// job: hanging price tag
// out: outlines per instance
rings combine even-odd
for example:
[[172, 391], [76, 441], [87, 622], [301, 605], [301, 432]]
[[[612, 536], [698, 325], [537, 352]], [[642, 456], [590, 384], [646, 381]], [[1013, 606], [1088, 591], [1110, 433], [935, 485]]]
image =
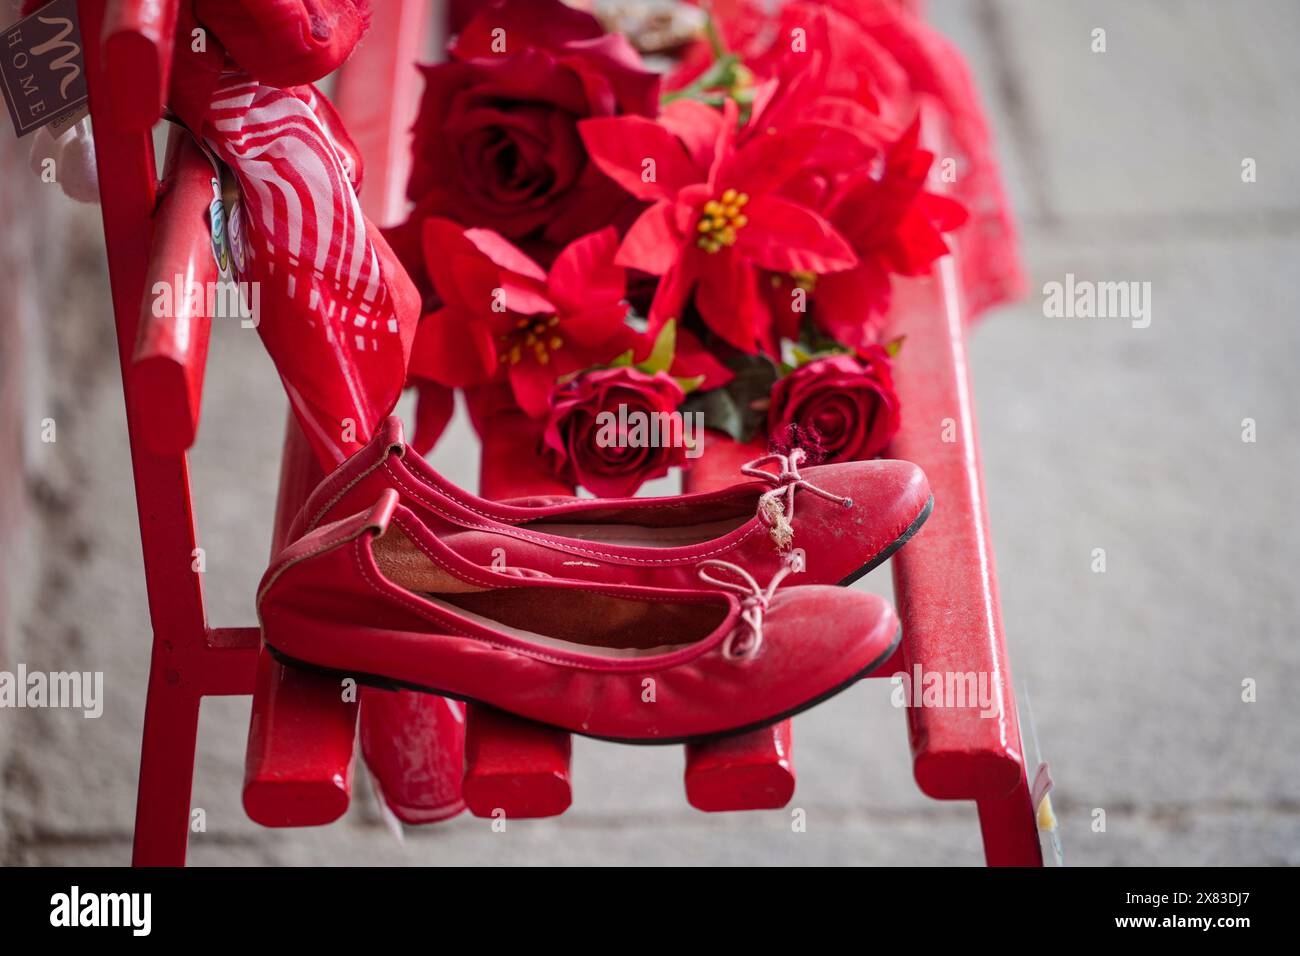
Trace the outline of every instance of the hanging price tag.
[[36, 12], [0, 32], [0, 87], [17, 135], [22, 137], [56, 120], [71, 118], [88, 99], [80, 30], [77, 19], [76, 0], [55, 0]]

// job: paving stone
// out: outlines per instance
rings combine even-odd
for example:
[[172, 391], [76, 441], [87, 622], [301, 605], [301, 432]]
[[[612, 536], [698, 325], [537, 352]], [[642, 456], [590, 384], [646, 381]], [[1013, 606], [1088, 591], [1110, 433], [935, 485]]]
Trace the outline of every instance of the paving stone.
[[[573, 811], [558, 821], [507, 821], [505, 832], [493, 832], [490, 821], [467, 817], [411, 836], [398, 846], [382, 829], [347, 829], [319, 834], [320, 843], [292, 838], [237, 850], [244, 861], [323, 864], [488, 865], [786, 865], [909, 862], [976, 864], [980, 861], [977, 827], [971, 813], [963, 820], [960, 812], [937, 814], [933, 819], [871, 822], [808, 811], [806, 832], [793, 833], [790, 816], [783, 812], [735, 815], [648, 816], [637, 820]], [[225, 863], [233, 854], [224, 845], [211, 854], [202, 845], [195, 847], [194, 863]]]
[[[1065, 226], [1099, 221], [1102, 228], [1178, 230], [1180, 221], [1212, 233], [1223, 227], [1223, 218], [1286, 211], [1292, 230], [1297, 209], [1295, 184], [1300, 175], [1300, 127], [1292, 120], [1294, 91], [1300, 83], [1300, 61], [1292, 49], [1300, 24], [1300, 7], [1289, 0], [1253, 0], [1245, 5], [1193, 0], [1172, 5], [1108, 0], [1074, 3], [1063, 0], [998, 0], [983, 5], [1001, 33], [997, 54], [1011, 59], [1013, 87], [1024, 104], [1019, 146], [1035, 161], [1031, 172], [1044, 177], [1039, 192]], [[1257, 160], [1257, 182], [1242, 183], [1242, 160]], [[1105, 29], [1106, 53], [1092, 53], [1092, 30]]]
[[[1289, 576], [1300, 561], [1289, 501], [1300, 456], [1295, 405], [1283, 387], [1300, 342], [1295, 322], [1297, 292], [1278, 281], [1300, 248], [1296, 239], [1110, 244], [1110, 248], [1041, 245], [1033, 254], [1037, 282], [1071, 269], [1090, 278], [1116, 276], [1123, 270], [1153, 282], [1155, 308], [1150, 328], [1136, 329], [1122, 319], [1045, 319], [1035, 301], [993, 318], [973, 336], [974, 374], [1004, 613], [1017, 679], [1031, 685], [1041, 738], [1065, 793], [1094, 807], [1117, 801], [1152, 807], [1164, 802], [1242, 800], [1263, 805], [1291, 797], [1300, 783], [1300, 731], [1287, 716], [1288, 693], [1300, 674], [1290, 623], [1300, 609]], [[1243, 444], [1241, 422], [1247, 416], [1260, 422], [1260, 440]], [[1242, 680], [1258, 681], [1258, 703], [1242, 703]], [[1092, 571], [1093, 548], [1106, 548], [1106, 573]]]
[[1028, 227], [1041, 222], [1049, 215], [1041, 176], [1036, 174], [1035, 163], [1042, 160], [1034, 151], [1036, 141], [1034, 131], [1024, 127], [1027, 121], [1017, 85], [1016, 64], [1004, 51], [1005, 31], [1000, 29], [1000, 6], [966, 0], [931, 0], [926, 4], [929, 21], [960, 50], [976, 80], [980, 98], [993, 134], [993, 147], [1008, 198], [1019, 219]]
[[[193, 835], [190, 856], [192, 866], [339, 865], [565, 865], [981, 865], [982, 855], [973, 811], [961, 805], [947, 811], [918, 817], [836, 818], [809, 811], [807, 832], [792, 833], [789, 818], [781, 813], [615, 820], [573, 812], [560, 821], [507, 821], [506, 832], [492, 832], [489, 821], [467, 818], [413, 833], [399, 843], [380, 827], [356, 827], [345, 822], [311, 830], [265, 831], [256, 837], [232, 839]], [[1116, 812], [1107, 815], [1105, 832], [1094, 832], [1088, 812], [1068, 805], [1060, 813], [1062, 838], [1067, 866], [1127, 866], [1145, 864], [1177, 866], [1268, 865], [1300, 865], [1300, 822], [1293, 811], [1171, 808], [1160, 814]], [[116, 866], [130, 862], [130, 842], [120, 839], [81, 843], [53, 842], [23, 844], [14, 862], [29, 865]]]

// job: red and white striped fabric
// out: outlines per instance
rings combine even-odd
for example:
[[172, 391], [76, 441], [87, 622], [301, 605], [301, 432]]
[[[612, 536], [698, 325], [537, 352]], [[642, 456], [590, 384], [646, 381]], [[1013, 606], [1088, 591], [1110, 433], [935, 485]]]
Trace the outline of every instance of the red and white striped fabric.
[[361, 173], [360, 158], [329, 102], [310, 85], [284, 89], [265, 85], [240, 72], [221, 77], [203, 121], [202, 139], [236, 176], [242, 196], [230, 222], [236, 279], [259, 284], [258, 330], [280, 374], [293, 407], [326, 472], [364, 444], [378, 423], [391, 412], [402, 390], [420, 306], [419, 294], [375, 226], [363, 215], [357, 196]]

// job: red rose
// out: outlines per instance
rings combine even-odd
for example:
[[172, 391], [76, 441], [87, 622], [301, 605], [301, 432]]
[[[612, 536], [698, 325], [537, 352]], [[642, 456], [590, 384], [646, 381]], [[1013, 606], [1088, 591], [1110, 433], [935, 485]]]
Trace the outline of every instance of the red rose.
[[414, 128], [413, 163], [407, 196], [417, 204], [412, 222], [429, 215], [448, 216], [465, 226], [491, 228], [519, 244], [545, 264], [568, 241], [617, 221], [622, 207], [630, 206], [627, 196], [590, 162], [577, 131], [578, 120], [629, 113], [651, 116], [657, 113], [659, 81], [622, 36], [605, 34], [596, 19], [557, 0], [497, 0], [468, 23], [453, 45], [449, 62], [423, 68], [427, 85]]
[[899, 402], [893, 385], [888, 354], [878, 345], [860, 351], [858, 356], [842, 354], [812, 361], [779, 380], [773, 388], [768, 417], [769, 436], [784, 435], [792, 424], [804, 432], [815, 430], [827, 461], [847, 461], [868, 459], [880, 453], [896, 433], [900, 423]]
[[682, 417], [677, 410], [685, 395], [674, 379], [662, 372], [652, 375], [627, 367], [588, 371], [555, 390], [543, 437], [542, 455], [553, 473], [570, 484], [581, 485], [600, 497], [631, 496], [645, 481], [664, 476], [671, 467], [683, 464], [686, 452]]

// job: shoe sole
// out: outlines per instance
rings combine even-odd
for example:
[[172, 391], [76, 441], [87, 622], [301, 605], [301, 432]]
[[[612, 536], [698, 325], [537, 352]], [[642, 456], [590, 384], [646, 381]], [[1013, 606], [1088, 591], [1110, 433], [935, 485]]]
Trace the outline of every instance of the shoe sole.
[[902, 630], [900, 625], [887, 649], [868, 665], [840, 684], [786, 711], [746, 725], [698, 735], [688, 735], [669, 738], [630, 738], [587, 733], [511, 712], [497, 705], [429, 686], [378, 675], [340, 669], [305, 661], [287, 654], [269, 644], [265, 645], [273, 657], [282, 664], [338, 678], [351, 678], [363, 685], [385, 690], [407, 690], [436, 695], [465, 703], [487, 706], [560, 731], [603, 741], [633, 745], [668, 745], [700, 743], [741, 735], [765, 728], [793, 717], [832, 698], [875, 671], [891, 657], [901, 642]]
[[900, 536], [865, 565], [839, 582], [839, 586], [848, 586], [854, 583], [886, 561], [905, 545], [923, 526], [932, 512], [934, 503], [934, 498], [932, 494], [921, 511], [904, 532]]

